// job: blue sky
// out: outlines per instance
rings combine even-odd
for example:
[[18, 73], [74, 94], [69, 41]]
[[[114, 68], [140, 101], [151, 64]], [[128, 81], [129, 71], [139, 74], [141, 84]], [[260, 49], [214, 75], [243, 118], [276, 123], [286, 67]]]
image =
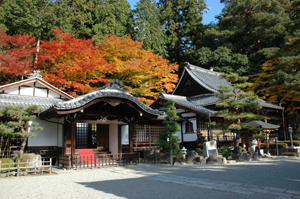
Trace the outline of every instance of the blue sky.
[[[208, 13], [204, 13], [203, 18], [203, 23], [206, 24], [210, 23], [211, 22], [218, 22], [215, 19], [215, 15], [218, 15], [220, 13], [224, 6], [224, 4], [222, 4], [221, 5], [220, 0], [206, 0], [207, 7], [210, 9], [206, 12]], [[136, 8], [133, 6], [137, 4], [135, 3], [139, 1], [138, 0], [128, 0], [128, 1], [133, 9]]]

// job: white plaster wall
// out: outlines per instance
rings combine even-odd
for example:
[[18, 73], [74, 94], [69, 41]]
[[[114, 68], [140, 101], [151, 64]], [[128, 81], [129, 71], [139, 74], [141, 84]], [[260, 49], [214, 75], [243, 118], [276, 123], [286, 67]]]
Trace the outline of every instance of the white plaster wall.
[[18, 87], [15, 87], [8, 89], [4, 91], [5, 93], [10, 94], [19, 94], [19, 88]]
[[109, 151], [113, 154], [118, 153], [118, 124], [110, 124], [109, 127]]
[[193, 123], [193, 127], [194, 133], [190, 133], [186, 134], [185, 131], [185, 125], [187, 122], [188, 121], [184, 121], [182, 124], [182, 131], [181, 131], [183, 134], [183, 141], [185, 142], [196, 141], [197, 139], [197, 132], [196, 134], [197, 125], [196, 118], [192, 118], [187, 120], [189, 120], [189, 121]]
[[24, 95], [33, 96], [33, 88], [23, 87], [21, 87], [20, 90], [20, 95]]
[[60, 96], [60, 95], [56, 93], [51, 90], [49, 90], [49, 97], [52, 98], [59, 98]]
[[178, 123], [179, 127], [180, 130], [175, 133], [174, 136], [177, 136], [179, 140], [180, 144], [182, 142], [181, 137], [181, 125], [182, 124]]
[[35, 96], [43, 97], [47, 97], [47, 89], [42, 89], [36, 88], [35, 91]]
[[121, 126], [121, 144], [124, 145], [128, 145], [129, 143], [129, 126], [127, 125], [123, 125], [125, 126]]
[[[46, 121], [37, 119], [36, 119], [32, 122], [36, 122], [40, 124], [38, 125], [41, 126], [45, 129], [42, 129], [44, 130], [33, 132], [37, 134], [36, 137], [28, 139], [28, 146], [55, 146], [62, 147], [62, 141], [63, 129], [61, 124], [50, 123]], [[59, 122], [63, 122], [63, 119], [58, 120], [57, 118], [56, 120], [52, 120], [52, 121]]]

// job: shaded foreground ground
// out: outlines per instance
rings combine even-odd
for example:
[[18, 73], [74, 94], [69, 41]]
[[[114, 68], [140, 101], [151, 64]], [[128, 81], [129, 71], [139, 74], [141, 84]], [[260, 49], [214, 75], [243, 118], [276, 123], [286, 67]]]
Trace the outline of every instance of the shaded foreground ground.
[[295, 158], [267, 159], [257, 162], [241, 163], [222, 165], [186, 165], [173, 167], [165, 165], [141, 164], [136, 166], [114, 167], [102, 169], [71, 171], [56, 170], [58, 174], [39, 176], [12, 177], [0, 179], [0, 198], [143, 198], [147, 199], [166, 198], [300, 198], [300, 157]]

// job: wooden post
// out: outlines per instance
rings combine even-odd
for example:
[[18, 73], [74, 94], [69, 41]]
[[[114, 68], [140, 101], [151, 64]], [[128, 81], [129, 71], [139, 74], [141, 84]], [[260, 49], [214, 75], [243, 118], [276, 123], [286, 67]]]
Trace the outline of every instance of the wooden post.
[[[36, 176], [36, 162], [34, 165], [34, 173]], [[28, 163], [28, 160], [27, 161]]]
[[74, 158], [75, 154], [75, 150], [76, 144], [75, 146], [76, 132], [76, 122], [74, 121], [72, 122], [72, 126], [71, 141], [71, 167], [73, 167], [73, 164], [75, 159]]
[[132, 153], [133, 151], [133, 129], [134, 131], [133, 127], [134, 127], [132, 123], [130, 123], [129, 126], [129, 153]]
[[151, 149], [152, 138], [151, 133], [151, 126], [149, 124], [149, 145]]
[[50, 175], [52, 172], [52, 158], [50, 158]]
[[19, 171], [20, 167], [19, 169], [20, 160], [19, 158], [17, 165], [17, 178], [19, 175]]

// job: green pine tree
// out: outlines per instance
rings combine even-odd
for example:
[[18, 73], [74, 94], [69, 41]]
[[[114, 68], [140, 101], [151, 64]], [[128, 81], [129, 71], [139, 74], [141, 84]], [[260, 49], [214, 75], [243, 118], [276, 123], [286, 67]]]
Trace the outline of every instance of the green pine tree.
[[251, 65], [247, 70], [247, 75], [260, 72], [262, 63], [264, 63], [266, 59], [261, 50], [265, 48], [278, 47], [284, 45], [285, 38], [292, 34], [293, 30], [291, 26], [293, 22], [291, 12], [295, 13], [299, 13], [298, 11], [294, 12], [293, 9], [297, 6], [292, 6], [295, 1], [279, 0], [222, 0], [221, 2], [225, 3], [225, 7], [222, 12], [217, 18], [219, 20], [218, 24], [211, 29], [208, 29], [206, 33], [214, 36], [221, 46], [225, 46], [230, 49], [234, 53], [239, 53], [247, 56]]
[[247, 82], [248, 78], [249, 77], [241, 76], [235, 73], [228, 74], [222, 74], [221, 77], [225, 78], [230, 84], [230, 86], [222, 86], [218, 89], [218, 93], [214, 94], [219, 98], [219, 102], [215, 106], [221, 109], [214, 113], [218, 115], [223, 115], [224, 119], [229, 121], [229, 125], [228, 130], [236, 133], [236, 136], [234, 150], [235, 156], [240, 154], [239, 144], [239, 140], [241, 133], [242, 128], [247, 128], [252, 131], [259, 131], [260, 129], [259, 127], [242, 124], [248, 120], [262, 120], [267, 118], [261, 116], [257, 114], [257, 111], [262, 108], [257, 102], [258, 96], [251, 91], [247, 92], [243, 92], [242, 90], [252, 85], [252, 83]]
[[158, 7], [160, 11], [161, 17], [161, 22], [164, 26], [164, 29], [167, 35], [167, 46], [168, 56], [170, 61], [179, 63], [183, 62], [182, 58], [182, 54], [186, 49], [194, 46], [195, 42], [201, 38], [203, 28], [202, 19], [202, 12], [207, 8], [204, 0], [182, 0], [178, 1], [172, 0], [160, 0], [158, 3]]
[[[20, 151], [20, 157], [22, 157], [27, 141], [28, 138], [34, 137], [37, 135], [36, 134], [32, 132], [38, 131], [43, 129], [43, 127], [38, 126], [38, 123], [34, 123], [34, 122], [30, 124], [29, 121], [33, 121], [36, 117], [36, 114], [42, 111], [42, 107], [35, 105], [31, 105], [25, 108], [24, 106], [10, 106], [8, 105], [0, 109], [0, 116], [2, 120], [2, 121], [6, 121], [6, 122], [0, 125], [0, 133], [2, 136], [21, 137], [22, 141]], [[29, 130], [30, 127], [30, 132]]]
[[172, 149], [174, 153], [178, 152], [180, 150], [179, 141], [177, 137], [173, 135], [180, 130], [179, 127], [179, 126], [176, 121], [179, 117], [176, 113], [176, 109], [174, 105], [175, 103], [171, 101], [167, 101], [169, 102], [164, 103], [165, 111], [166, 116], [164, 121], [163, 122], [164, 126], [165, 124], [165, 131], [160, 133], [160, 137], [158, 141], [159, 143], [159, 147], [162, 152], [170, 152]]

